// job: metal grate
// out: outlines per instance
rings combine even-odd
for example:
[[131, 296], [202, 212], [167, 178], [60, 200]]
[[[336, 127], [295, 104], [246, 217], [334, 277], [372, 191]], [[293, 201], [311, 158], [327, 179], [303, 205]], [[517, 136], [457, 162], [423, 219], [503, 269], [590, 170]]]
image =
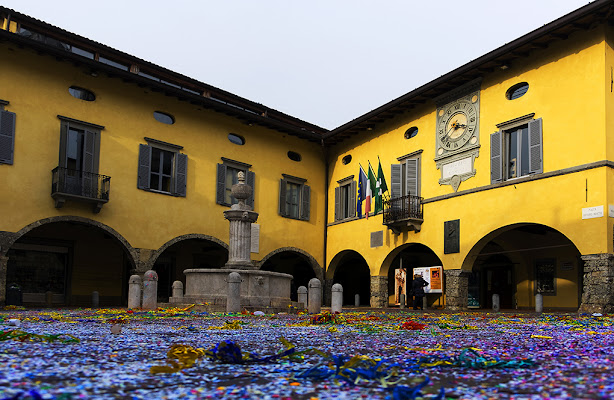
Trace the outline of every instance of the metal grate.
[[66, 194], [100, 200], [109, 200], [110, 180], [109, 176], [92, 173], [79, 170], [68, 169], [63, 167], [56, 167], [52, 172], [52, 194]]
[[423, 219], [423, 207], [422, 202], [423, 198], [418, 196], [408, 195], [402, 197], [384, 200], [383, 224], [385, 225], [409, 219]]

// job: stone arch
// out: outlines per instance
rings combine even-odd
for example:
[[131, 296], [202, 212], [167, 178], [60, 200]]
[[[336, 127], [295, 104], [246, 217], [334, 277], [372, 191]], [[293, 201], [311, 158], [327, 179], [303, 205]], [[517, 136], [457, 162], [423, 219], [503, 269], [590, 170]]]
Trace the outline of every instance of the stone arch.
[[[429, 250], [436, 258], [436, 253], [430, 248], [424, 244], [412, 242], [413, 243], [406, 243], [393, 249], [385, 258], [379, 270], [378, 275], [381, 276], [388, 276], [390, 267], [395, 259], [400, 254], [404, 251], [411, 248], [413, 246], [420, 246], [424, 250]], [[441, 260], [439, 260], [439, 265], [441, 265]]]
[[161, 254], [170, 247], [182, 241], [194, 239], [205, 240], [213, 242], [228, 250], [229, 246], [224, 242], [217, 238], [209, 235], [193, 233], [191, 234], [187, 234], [176, 237], [163, 244], [160, 248], [154, 251], [151, 256], [146, 265], [147, 266], [146, 270], [152, 269], [156, 261]]
[[266, 255], [264, 258], [257, 263], [259, 269], [272, 257], [283, 252], [292, 252], [297, 253], [307, 258], [315, 274], [318, 279], [323, 280], [324, 278], [324, 273], [323, 269], [314, 257], [307, 252], [299, 248], [293, 247], [283, 247], [275, 250]]
[[372, 279], [369, 266], [365, 258], [358, 252], [354, 250], [343, 250], [336, 254], [331, 261], [326, 271], [326, 279], [325, 296], [329, 293], [333, 283], [340, 283], [343, 287], [344, 304], [354, 304], [354, 295], [359, 293], [360, 304], [364, 305], [379, 306], [374, 304], [372, 289], [373, 290]]
[[109, 226], [95, 220], [78, 216], [56, 216], [39, 220], [32, 223], [19, 230], [19, 231], [5, 238], [2, 244], [2, 251], [0, 252], [0, 256], [5, 256], [16, 241], [31, 231], [41, 226], [54, 223], [69, 222], [93, 226], [98, 228], [104, 231], [111, 236], [121, 244], [129, 255], [131, 264], [136, 267], [138, 259], [138, 251], [118, 232]]

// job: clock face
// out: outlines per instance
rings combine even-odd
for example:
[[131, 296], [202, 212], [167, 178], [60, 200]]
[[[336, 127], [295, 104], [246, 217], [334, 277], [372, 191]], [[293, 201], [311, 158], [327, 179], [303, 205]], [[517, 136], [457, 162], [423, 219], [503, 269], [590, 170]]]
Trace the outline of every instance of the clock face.
[[447, 105], [438, 111], [439, 120], [437, 127], [437, 134], [442, 147], [438, 152], [442, 155], [444, 149], [449, 151], [453, 151], [458, 149], [465, 145], [473, 136], [476, 131], [477, 119], [478, 114], [473, 99], [463, 98]]

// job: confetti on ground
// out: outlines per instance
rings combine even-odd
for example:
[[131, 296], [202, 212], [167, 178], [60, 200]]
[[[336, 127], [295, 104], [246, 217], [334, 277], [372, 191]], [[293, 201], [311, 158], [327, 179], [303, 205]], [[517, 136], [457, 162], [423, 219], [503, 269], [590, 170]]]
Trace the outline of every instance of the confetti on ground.
[[[392, 311], [361, 311], [315, 315], [277, 314], [264, 316], [199, 312], [190, 307], [146, 311], [118, 309], [39, 310], [7, 309], [0, 311], [0, 399], [236, 399], [295, 400], [354, 399], [524, 399], [614, 399], [614, 316], [598, 315], [471, 312], [467, 313]], [[113, 334], [109, 328], [120, 324], [122, 332]], [[9, 324], [8, 320], [20, 320], [19, 326]]]

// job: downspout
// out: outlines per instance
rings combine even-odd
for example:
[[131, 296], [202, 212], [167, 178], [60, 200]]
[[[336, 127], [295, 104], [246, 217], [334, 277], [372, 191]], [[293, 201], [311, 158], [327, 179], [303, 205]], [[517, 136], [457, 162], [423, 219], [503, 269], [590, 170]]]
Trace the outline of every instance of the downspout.
[[[329, 179], [329, 169], [328, 152], [325, 146], [324, 139], [321, 139], [322, 153], [324, 158], [325, 164], [325, 176], [324, 189], [325, 199], [324, 210], [325, 212], [323, 230], [324, 228], [323, 237], [323, 277], [322, 288], [325, 288], [327, 265], [327, 235], [328, 213], [328, 201]], [[328, 302], [328, 295], [325, 291], [323, 298], [325, 304], [329, 303]]]

